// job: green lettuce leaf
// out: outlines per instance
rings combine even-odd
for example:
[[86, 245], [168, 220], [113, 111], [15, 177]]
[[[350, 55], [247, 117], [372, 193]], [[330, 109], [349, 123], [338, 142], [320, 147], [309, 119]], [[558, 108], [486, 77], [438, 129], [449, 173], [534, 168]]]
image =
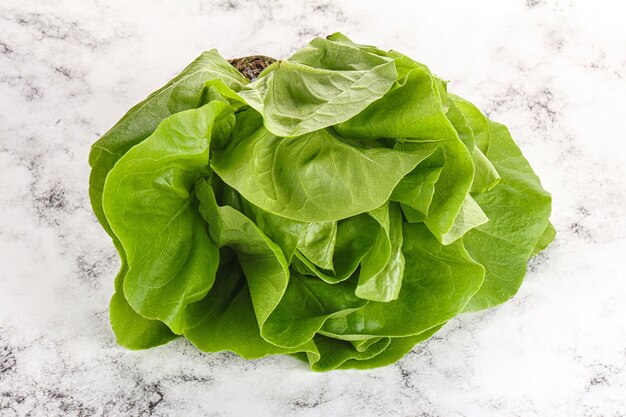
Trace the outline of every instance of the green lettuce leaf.
[[[546, 241], [554, 237], [548, 225], [548, 220], [551, 210], [551, 196], [542, 188], [539, 180], [512, 139], [506, 127], [488, 120], [487, 127], [490, 139], [488, 151], [486, 155], [495, 166], [501, 178], [499, 183], [489, 192], [478, 195], [476, 200], [491, 221], [467, 233], [464, 239], [466, 248], [473, 258], [486, 268], [485, 282], [468, 306], [467, 310], [479, 310], [500, 304], [512, 297], [517, 291], [524, 277], [528, 261], [537, 245], [546, 246]], [[538, 242], [547, 228], [547, 237], [542, 243]]]
[[353, 46], [321, 39], [317, 39], [285, 61], [278, 62], [269, 67], [256, 82], [249, 85], [240, 93], [249, 105], [263, 115], [266, 129], [277, 136], [297, 136], [316, 131], [347, 120], [358, 114], [369, 104], [386, 93], [398, 77], [393, 60], [373, 54]]
[[389, 336], [396, 337], [416, 335], [447, 321], [463, 310], [481, 286], [486, 270], [469, 255], [461, 241], [448, 245], [443, 245], [421, 224], [405, 223], [402, 251], [406, 260], [403, 282], [398, 299], [390, 302], [370, 302], [364, 308], [345, 316], [328, 320], [323, 327], [324, 334], [369, 336]]
[[218, 79], [235, 90], [240, 90], [248, 81], [214, 50], [202, 54], [179, 74], [165, 85], [128, 111], [121, 120], [92, 145], [89, 157], [89, 163], [92, 168], [90, 179], [90, 197], [94, 213], [107, 232], [115, 239], [109, 228], [107, 218], [102, 209], [102, 197], [106, 176], [120, 158], [129, 150], [152, 134], [162, 120], [178, 112], [197, 107], [201, 104], [201, 98], [204, 93], [203, 86], [206, 81]]
[[[275, 214], [292, 219], [308, 222], [323, 222], [339, 220], [378, 208], [385, 203], [400, 180], [437, 148], [429, 144], [417, 145], [406, 151], [399, 151], [382, 147], [361, 149], [343, 142], [325, 129], [296, 137], [280, 137], [272, 134], [262, 126], [248, 136], [244, 129], [236, 130], [227, 146], [215, 153], [210, 165], [225, 182], [253, 204]], [[242, 123], [252, 123], [255, 116], [241, 116]]]
[[193, 188], [196, 181], [209, 173], [208, 159], [211, 137], [227, 134], [235, 122], [231, 107], [222, 102], [214, 101], [196, 110], [189, 110], [175, 114], [161, 123], [152, 135], [128, 151], [108, 174], [103, 192], [103, 207], [111, 228], [123, 246], [128, 264], [123, 284], [124, 295], [133, 309], [146, 318], [160, 320], [169, 326], [174, 333], [181, 334], [185, 324], [184, 318], [187, 305], [203, 298], [212, 285], [219, 260], [218, 249], [209, 238], [205, 224], [193, 204]]

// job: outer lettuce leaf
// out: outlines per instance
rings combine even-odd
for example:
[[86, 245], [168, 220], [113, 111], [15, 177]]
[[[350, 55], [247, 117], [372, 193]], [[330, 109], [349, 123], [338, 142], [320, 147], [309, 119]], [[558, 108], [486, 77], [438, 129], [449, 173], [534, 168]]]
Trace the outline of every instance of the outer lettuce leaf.
[[145, 318], [135, 313], [122, 294], [123, 280], [127, 270], [126, 255], [124, 249], [112, 230], [103, 209], [102, 196], [106, 177], [115, 164], [128, 150], [148, 137], [162, 120], [179, 111], [196, 107], [201, 104], [204, 91], [203, 84], [208, 80], [215, 80], [238, 90], [248, 81], [214, 50], [204, 53], [167, 84], [128, 111], [125, 116], [93, 145], [89, 157], [91, 168], [89, 194], [94, 213], [107, 233], [111, 236], [121, 258], [121, 268], [116, 280], [116, 292], [111, 300], [110, 309], [111, 321], [118, 343], [132, 349], [144, 348], [164, 343], [174, 337], [165, 325]]
[[536, 255], [546, 249], [549, 245], [554, 239], [556, 235], [556, 230], [552, 224], [549, 221], [544, 231], [532, 252], [532, 256]]
[[384, 366], [397, 362], [413, 348], [417, 344], [429, 338], [441, 328], [444, 324], [440, 324], [417, 335], [404, 337], [391, 338], [390, 342], [382, 353], [369, 358], [363, 358], [355, 357], [347, 360], [337, 367], [337, 369], [367, 369]]
[[338, 368], [348, 361], [365, 361], [386, 353], [385, 351], [391, 342], [391, 338], [376, 338], [375, 342], [370, 344], [366, 349], [360, 350], [356, 348], [349, 342], [319, 335], [314, 338], [314, 342], [320, 354], [318, 359], [309, 356], [307, 359], [311, 364], [312, 369], [318, 371], [324, 371]]
[[[501, 178], [500, 182], [489, 192], [478, 195], [476, 200], [491, 221], [467, 233], [464, 239], [467, 250], [475, 260], [481, 263], [486, 269], [485, 282], [468, 306], [467, 310], [478, 310], [501, 304], [516, 293], [526, 272], [527, 263], [537, 245], [546, 246], [546, 241], [553, 237], [548, 221], [551, 209], [551, 196], [542, 188], [539, 180], [514, 142], [505, 126], [488, 120], [487, 127], [490, 140], [486, 155], [495, 166]], [[547, 229], [547, 237], [539, 244], [539, 240]]]
[[369, 347], [384, 338], [381, 337], [374, 337], [370, 338], [361, 340], [350, 341], [354, 348], [359, 352], [363, 352], [369, 348]]
[[165, 120], [150, 137], [134, 147], [123, 156], [107, 176], [103, 197], [103, 207], [111, 228], [124, 247], [128, 262], [128, 271], [124, 277], [123, 292], [131, 307], [144, 317], [163, 321], [178, 335], [185, 327], [185, 308], [190, 304], [203, 298], [212, 285], [219, 258], [217, 247], [209, 238], [204, 222], [192, 205], [193, 188], [196, 181], [209, 173], [208, 161], [211, 136], [227, 134], [235, 122], [231, 107], [222, 102], [215, 101], [195, 110], [184, 111]]
[[129, 304], [123, 294], [123, 280], [128, 270], [124, 260], [122, 266], [118, 274], [115, 279], [115, 292], [110, 302], [110, 317], [111, 325], [116, 337], [116, 342], [120, 345], [133, 350], [146, 349], [164, 344], [178, 337], [179, 336], [171, 331], [167, 325], [160, 321], [147, 319], [135, 312]]
[[206, 81], [218, 79], [235, 90], [240, 90], [248, 81], [214, 50], [202, 54], [178, 75], [164, 86], [128, 111], [121, 120], [92, 145], [89, 157], [89, 163], [92, 168], [90, 179], [90, 197], [94, 213], [107, 232], [115, 239], [109, 228], [107, 218], [104, 214], [102, 206], [102, 195], [106, 176], [120, 158], [130, 149], [151, 135], [162, 120], [178, 112], [197, 107], [201, 104], [201, 98], [203, 94], [203, 86]]

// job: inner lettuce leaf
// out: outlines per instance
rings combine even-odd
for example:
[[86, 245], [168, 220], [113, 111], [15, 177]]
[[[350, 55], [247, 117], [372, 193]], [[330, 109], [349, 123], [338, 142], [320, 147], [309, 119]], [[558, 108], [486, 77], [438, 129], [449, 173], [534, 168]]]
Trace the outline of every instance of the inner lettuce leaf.
[[278, 136], [297, 136], [316, 131], [345, 121], [359, 114], [366, 106], [386, 93], [397, 78], [396, 68], [392, 59], [373, 54], [354, 46], [322, 39], [316, 39], [289, 59], [272, 64], [258, 81], [250, 84], [240, 94], [251, 107], [263, 115], [266, 128], [272, 133]]
[[307, 362], [312, 370], [365, 369], [393, 364], [460, 313], [494, 307], [514, 296], [522, 282], [529, 259], [549, 246], [556, 232], [549, 220], [552, 200], [504, 126], [490, 120], [472, 103], [448, 91], [448, 84], [424, 65], [400, 53], [358, 44], [339, 33], [316, 39], [284, 61], [255, 56], [248, 59], [248, 73], [220, 56], [215, 49], [204, 53], [167, 84], [134, 107], [92, 146], [91, 155], [90, 198], [95, 215], [113, 241], [122, 261], [110, 307], [111, 325], [118, 343], [129, 349], [149, 349], [182, 336], [204, 352], [231, 351], [249, 360], [282, 353]]

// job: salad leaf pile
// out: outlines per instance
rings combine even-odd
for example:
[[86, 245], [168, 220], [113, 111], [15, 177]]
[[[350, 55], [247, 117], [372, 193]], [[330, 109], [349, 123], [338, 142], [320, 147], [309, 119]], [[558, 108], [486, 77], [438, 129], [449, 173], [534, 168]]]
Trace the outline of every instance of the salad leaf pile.
[[95, 214], [117, 248], [122, 261], [110, 307], [111, 324], [119, 344], [130, 349], [144, 349], [162, 344], [182, 335], [204, 352], [231, 351], [250, 359], [273, 354], [289, 354], [308, 362], [314, 371], [342, 368], [371, 368], [395, 362], [461, 312], [496, 306], [513, 296], [521, 284], [529, 258], [546, 247], [555, 235], [549, 220], [551, 199], [504, 126], [488, 119], [472, 103], [447, 91], [447, 84], [423, 65], [400, 53], [354, 43], [339, 33], [325, 38], [317, 38], [286, 60], [273, 62], [251, 81], [214, 50], [204, 53], [167, 84], [134, 107], [93, 145], [90, 155], [90, 196]]

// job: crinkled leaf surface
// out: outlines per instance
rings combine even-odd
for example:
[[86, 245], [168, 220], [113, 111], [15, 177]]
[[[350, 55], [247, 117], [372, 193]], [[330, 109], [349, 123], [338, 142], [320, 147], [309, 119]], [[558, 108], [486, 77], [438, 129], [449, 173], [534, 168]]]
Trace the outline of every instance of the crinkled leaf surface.
[[278, 137], [261, 127], [249, 136], [233, 136], [226, 147], [216, 152], [211, 164], [216, 173], [229, 185], [240, 192], [248, 201], [273, 213], [296, 220], [311, 222], [322, 222], [339, 220], [378, 208], [387, 201], [393, 189], [402, 178], [433, 152], [433, 147], [417, 145], [406, 151], [399, 151], [382, 147], [362, 149], [347, 144], [324, 129], [297, 137]]
[[105, 229], [109, 233], [108, 221], [103, 211], [102, 204], [102, 195], [106, 176], [120, 158], [130, 149], [148, 137], [156, 128], [162, 120], [177, 112], [197, 107], [200, 103], [205, 81], [218, 79], [232, 88], [240, 90], [248, 81], [214, 50], [202, 54], [178, 75], [164, 86], [151, 94], [144, 100], [128, 111], [121, 120], [92, 145], [89, 157], [89, 162], [92, 169], [90, 177], [90, 196], [94, 212]]
[[[485, 282], [467, 308], [475, 311], [503, 303], [516, 293], [525, 274], [528, 260], [537, 245], [546, 246], [546, 240], [551, 240], [554, 236], [548, 222], [551, 209], [551, 197], [541, 186], [540, 182], [512, 139], [506, 127], [494, 122], [488, 121], [487, 127], [490, 140], [487, 156], [495, 166], [501, 178], [499, 183], [489, 192], [477, 195], [476, 200], [490, 220], [485, 224], [467, 233], [464, 239], [468, 252], [486, 268]], [[540, 242], [543, 234], [547, 230], [547, 238]]]
[[231, 107], [221, 102], [215, 101], [195, 110], [180, 112], [162, 122], [152, 135], [129, 151], [121, 158], [107, 177], [103, 197], [104, 211], [113, 231], [125, 249], [128, 265], [123, 284], [124, 295], [133, 309], [145, 317], [164, 321], [177, 335], [183, 331], [186, 305], [203, 298], [212, 285], [219, 257], [216, 245], [209, 239], [206, 226], [192, 202], [195, 182], [209, 172], [208, 161], [211, 136], [227, 134], [234, 121]]
[[353, 46], [322, 39], [316, 39], [288, 60], [275, 63], [265, 71], [260, 79], [243, 90], [240, 95], [256, 110], [263, 115], [266, 128], [272, 133], [279, 136], [296, 136], [316, 131], [347, 120], [361, 112], [367, 105], [384, 95], [396, 80], [397, 74], [393, 59], [373, 54]]
[[423, 224], [404, 223], [404, 241], [402, 249], [406, 262], [402, 286], [398, 299], [390, 302], [371, 302], [363, 308], [346, 316], [327, 321], [323, 329], [327, 334], [373, 336], [413, 336], [445, 322], [462, 311], [483, 282], [484, 268], [472, 259], [460, 241], [445, 246], [436, 240]]

